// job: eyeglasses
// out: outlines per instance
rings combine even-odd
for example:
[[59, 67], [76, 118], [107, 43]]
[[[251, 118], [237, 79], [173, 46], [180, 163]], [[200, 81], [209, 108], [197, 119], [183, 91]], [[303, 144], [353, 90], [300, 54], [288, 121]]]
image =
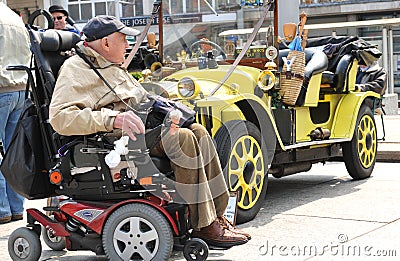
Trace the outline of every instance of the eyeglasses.
[[57, 16], [53, 17], [54, 22], [55, 21], [58, 20], [62, 20], [63, 17], [66, 17], [64, 16]]

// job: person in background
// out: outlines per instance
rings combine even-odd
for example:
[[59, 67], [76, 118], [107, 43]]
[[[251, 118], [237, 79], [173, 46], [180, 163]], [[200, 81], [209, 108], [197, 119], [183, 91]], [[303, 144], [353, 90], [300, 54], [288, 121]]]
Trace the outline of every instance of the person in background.
[[59, 30], [64, 30], [69, 31], [79, 34], [81, 33], [76, 29], [67, 25], [67, 19], [69, 18], [69, 14], [67, 10], [65, 10], [62, 6], [56, 5], [52, 5], [51, 7], [50, 5], [49, 11], [53, 17], [54, 23], [54, 29]]
[[[20, 16], [4, 4], [0, 2], [0, 96], [0, 137], [5, 153], [10, 145], [13, 133], [23, 108], [25, 88], [26, 88], [27, 76], [26, 72], [16, 71], [6, 71], [7, 65], [24, 65], [29, 66], [30, 57], [31, 53], [29, 47], [29, 38], [28, 33]], [[24, 203], [24, 198], [13, 191], [0, 171], [0, 225], [12, 221], [23, 219]]]
[[385, 94], [386, 87], [387, 75], [385, 70], [382, 66], [381, 68], [376, 60], [375, 62], [370, 65], [372, 66], [360, 65], [359, 64], [359, 68], [356, 79], [356, 89], [362, 91], [373, 91], [381, 95]]

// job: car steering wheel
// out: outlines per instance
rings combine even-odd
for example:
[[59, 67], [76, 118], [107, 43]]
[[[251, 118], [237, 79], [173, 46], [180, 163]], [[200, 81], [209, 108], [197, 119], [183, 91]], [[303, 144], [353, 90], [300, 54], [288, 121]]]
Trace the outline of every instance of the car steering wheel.
[[42, 9], [38, 9], [31, 14], [28, 19], [28, 23], [32, 28], [34, 25], [35, 20], [38, 16], [43, 15], [47, 21], [47, 28], [45, 29], [53, 29], [54, 27], [54, 21], [52, 15], [46, 10]]
[[195, 42], [190, 46], [191, 47], [189, 49], [192, 53], [195, 48], [196, 47], [201, 44], [205, 44], [210, 46], [216, 49], [223, 58], [225, 61], [227, 58], [227, 57], [225, 53], [221, 47], [217, 44], [213, 42], [209, 41], [200, 40]]

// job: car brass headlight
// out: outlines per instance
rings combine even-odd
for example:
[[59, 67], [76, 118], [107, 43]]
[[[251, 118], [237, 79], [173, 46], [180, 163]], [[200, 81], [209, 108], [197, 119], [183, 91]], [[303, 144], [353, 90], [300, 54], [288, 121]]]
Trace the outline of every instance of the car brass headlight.
[[263, 91], [267, 91], [274, 87], [276, 80], [275, 75], [269, 70], [264, 70], [259, 74], [258, 79], [258, 85]]
[[198, 89], [196, 86], [196, 85], [192, 79], [188, 77], [185, 77], [181, 79], [178, 84], [178, 91], [179, 95], [183, 98], [191, 98], [198, 94]]

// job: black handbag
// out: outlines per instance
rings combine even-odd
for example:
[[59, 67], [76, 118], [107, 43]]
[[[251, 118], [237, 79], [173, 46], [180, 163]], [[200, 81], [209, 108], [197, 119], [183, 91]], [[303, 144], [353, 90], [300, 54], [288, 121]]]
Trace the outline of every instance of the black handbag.
[[50, 183], [49, 177], [45, 165], [47, 158], [44, 150], [40, 125], [35, 105], [30, 98], [26, 98], [24, 104], [23, 110], [21, 114], [11, 140], [10, 145], [5, 154], [0, 168], [3, 175], [8, 183], [14, 191], [28, 199], [39, 199], [48, 197], [54, 194], [55, 186]]
[[178, 101], [173, 101], [157, 95], [146, 95], [149, 101], [141, 105], [138, 110], [138, 113], [145, 125], [146, 129], [153, 129], [163, 124], [166, 126], [169, 126], [171, 122], [171, 113], [176, 110], [181, 112], [181, 116], [179, 119], [179, 126], [184, 128], [188, 127], [195, 122], [196, 118], [196, 112], [190, 108]]

